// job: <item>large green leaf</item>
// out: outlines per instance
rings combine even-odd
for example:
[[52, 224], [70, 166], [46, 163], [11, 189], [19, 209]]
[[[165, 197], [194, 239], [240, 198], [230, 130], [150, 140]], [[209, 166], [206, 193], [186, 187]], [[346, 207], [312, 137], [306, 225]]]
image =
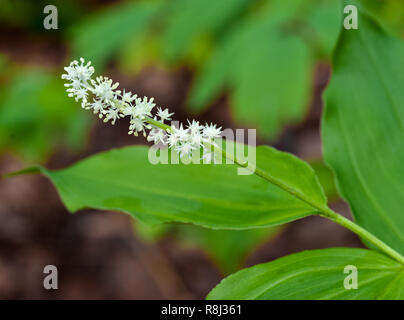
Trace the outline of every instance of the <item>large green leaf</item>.
[[[234, 164], [211, 165], [193, 164], [182, 164], [172, 165], [164, 164], [152, 165], [148, 159], [148, 147], [130, 147], [106, 152], [88, 158], [66, 169], [56, 171], [40, 170], [51, 179], [57, 188], [64, 203], [71, 212], [87, 207], [110, 210], [124, 211], [148, 223], [168, 222], [170, 221], [192, 223], [213, 228], [237, 229], [276, 225], [297, 219], [315, 213], [315, 209], [292, 195], [256, 175], [237, 175], [239, 167]], [[306, 163], [291, 155], [268, 147], [258, 147], [257, 152], [257, 161], [260, 171], [276, 183], [296, 194], [308, 199], [318, 207], [326, 205], [326, 200], [321, 187], [312, 169]]]
[[[404, 266], [383, 255], [373, 251], [361, 249], [335, 248], [319, 250], [306, 251], [284, 257], [271, 262], [254, 266], [240, 271], [226, 278], [208, 295], [207, 299], [244, 299], [248, 300], [257, 299], [322, 299], [404, 299]], [[358, 288], [347, 290], [344, 285], [344, 280], [350, 273], [344, 273], [345, 266], [353, 266], [357, 267], [358, 283]]]
[[326, 161], [334, 169], [341, 194], [349, 203], [357, 223], [403, 254], [404, 250], [404, 216], [403, 211], [404, 187], [404, 151], [403, 147], [404, 131], [404, 51], [403, 42], [388, 35], [366, 15], [361, 13], [359, 17], [359, 30], [343, 30], [335, 54], [332, 80], [326, 95], [326, 106], [322, 126], [322, 134]]
[[149, 26], [153, 18], [160, 8], [160, 1], [138, 1], [124, 3], [95, 14], [78, 23], [73, 29], [73, 56], [76, 57], [82, 56], [92, 61], [96, 68], [102, 68], [110, 57], [120, 49], [126, 42], [131, 41], [145, 32]]

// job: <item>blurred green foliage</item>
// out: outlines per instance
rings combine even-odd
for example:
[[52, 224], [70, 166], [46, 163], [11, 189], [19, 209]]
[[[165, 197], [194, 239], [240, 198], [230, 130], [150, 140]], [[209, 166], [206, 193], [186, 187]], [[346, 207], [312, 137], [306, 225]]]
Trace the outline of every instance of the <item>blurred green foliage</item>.
[[192, 43], [200, 38], [204, 34], [209, 34], [213, 35], [219, 33], [242, 14], [244, 10], [248, 9], [248, 6], [257, 1], [240, 0], [211, 1], [208, 6], [205, 0], [175, 0], [170, 2], [169, 14], [163, 23], [162, 34], [162, 53], [167, 60], [172, 61], [178, 61], [186, 56]]
[[362, 6], [368, 10], [373, 16], [375, 18], [391, 31], [402, 37], [404, 34], [404, 2], [400, 0], [360, 0]]
[[319, 181], [323, 188], [329, 202], [332, 202], [340, 198], [339, 197], [339, 196], [335, 181], [334, 175], [331, 169], [328, 168], [320, 158], [316, 160], [309, 161], [309, 162], [311, 166], [314, 170], [319, 180]]
[[24, 29], [30, 33], [47, 33], [47, 30], [43, 26], [44, 15], [43, 10], [45, 6], [50, 4], [56, 6], [58, 10], [58, 21], [59, 29], [62, 33], [70, 26], [75, 24], [77, 20], [83, 17], [91, 7], [93, 1], [69, 0], [70, 1], [60, 0], [54, 0], [50, 1], [44, 0], [37, 0], [33, 1], [25, 0], [20, 1], [10, 0], [0, 0], [0, 16], [1, 26], [4, 27]]
[[268, 228], [259, 228], [247, 230], [213, 230], [189, 224], [163, 224], [152, 226], [141, 223], [133, 220], [135, 232], [142, 241], [149, 242], [154, 242], [168, 236], [173, 238], [185, 247], [194, 248], [201, 248], [218, 267], [223, 274], [227, 275], [240, 269], [245, 265], [245, 261], [249, 254], [253, 253], [260, 245], [276, 236], [284, 228], [280, 226]]
[[160, 7], [158, 2], [143, 1], [141, 2], [129, 2], [110, 8], [109, 7], [88, 16], [71, 30], [72, 35], [73, 57], [83, 56], [87, 60], [91, 60], [93, 64], [98, 70], [102, 69], [113, 54], [127, 42], [130, 40], [136, 43], [136, 38], [146, 31], [152, 18]]
[[17, 152], [27, 162], [41, 162], [57, 149], [65, 146], [76, 151], [83, 147], [84, 141], [83, 137], [88, 130], [89, 122], [89, 117], [83, 114], [75, 102], [68, 98], [64, 90], [63, 82], [59, 78], [55, 78], [53, 74], [47, 73], [42, 70], [32, 70], [17, 73], [5, 87], [0, 100], [0, 151], [7, 149]]
[[[274, 138], [285, 124], [298, 123], [304, 116], [309, 102], [312, 76], [315, 60], [329, 57], [338, 35], [341, 12], [339, 0], [282, 1], [278, 0], [253, 1], [237, 0], [216, 1], [206, 5], [205, 1], [174, 0], [162, 2], [161, 11], [156, 13], [156, 21], [138, 46], [126, 45], [122, 54], [121, 69], [139, 71], [139, 65], [159, 60], [168, 65], [186, 64], [195, 69], [195, 80], [189, 94], [188, 105], [190, 111], [200, 112], [210, 105], [223, 91], [230, 91], [230, 103], [232, 107], [234, 119], [241, 125], [250, 125], [257, 128], [260, 135], [267, 138]], [[153, 45], [147, 46], [148, 39], [152, 39]]]
[[207, 229], [190, 225], [186, 225], [176, 229], [174, 234], [176, 238], [184, 244], [198, 247], [206, 251], [208, 255], [217, 265], [224, 274], [230, 274], [240, 269], [245, 266], [245, 261], [249, 255], [253, 253], [260, 245], [276, 236], [284, 227], [261, 228], [248, 230], [215, 230]]

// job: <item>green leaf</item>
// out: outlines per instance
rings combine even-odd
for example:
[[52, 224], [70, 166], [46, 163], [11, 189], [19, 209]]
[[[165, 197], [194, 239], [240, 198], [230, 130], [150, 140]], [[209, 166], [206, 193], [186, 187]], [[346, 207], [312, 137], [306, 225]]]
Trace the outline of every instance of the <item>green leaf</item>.
[[[241, 299], [246, 300], [273, 299], [277, 300], [288, 299], [319, 299], [323, 300], [336, 299], [404, 299], [404, 266], [374, 251], [361, 249], [335, 248], [329, 249], [306, 251], [284, 257], [271, 262], [254, 266], [240, 271], [228, 277], [209, 293], [207, 299]], [[358, 283], [358, 289], [345, 289], [344, 280], [349, 274], [345, 274], [343, 269], [347, 266], [353, 266], [357, 267]]]
[[[265, 39], [257, 39], [254, 37], [261, 34], [265, 37], [267, 33], [272, 34], [279, 29], [279, 22], [284, 22], [291, 18], [302, 4], [302, 0], [285, 1], [277, 0], [265, 4], [258, 10], [261, 14], [255, 14], [240, 20], [238, 24], [232, 25], [228, 32], [218, 39], [215, 49], [207, 60], [200, 69], [193, 84], [189, 97], [189, 106], [192, 111], [199, 112], [209, 104], [226, 88], [231, 86], [230, 84], [235, 75], [231, 73], [235, 67], [237, 68], [238, 60], [242, 61], [246, 52], [249, 47], [253, 48], [262, 41], [266, 44]], [[265, 64], [271, 63], [270, 59], [266, 59]], [[265, 78], [272, 76], [267, 73]], [[276, 42], [270, 45], [276, 46]]]
[[192, 111], [199, 112], [212, 103], [215, 98], [226, 89], [230, 89], [230, 100], [235, 120], [240, 123], [256, 127], [260, 135], [266, 138], [274, 138], [285, 125], [295, 124], [302, 120], [309, 102], [313, 56], [328, 57], [338, 37], [341, 13], [340, 2], [336, 0], [319, 0], [307, 1], [295, 0], [293, 1], [271, 1], [262, 9], [241, 20], [220, 38], [213, 52], [199, 71], [191, 89], [188, 102]]
[[402, 1], [390, 0], [381, 1], [367, 0], [360, 0], [361, 5], [370, 13], [372, 14], [372, 17], [376, 18], [383, 26], [387, 27], [389, 31], [394, 32], [398, 36], [402, 37], [403, 33], [404, 21], [404, 4]]
[[125, 74], [129, 74], [131, 75], [136, 74], [142, 70], [146, 66], [154, 65], [161, 68], [165, 67], [161, 63], [159, 58], [161, 50], [160, 39], [156, 35], [149, 32], [150, 33], [145, 33], [136, 37], [136, 41], [131, 41], [125, 44], [120, 51], [117, 57], [117, 60], [119, 71]]
[[77, 104], [66, 96], [62, 80], [54, 77], [50, 74], [41, 70], [26, 72], [20, 72], [15, 74], [10, 84], [6, 86], [0, 101], [0, 150], [10, 149], [22, 155], [27, 162], [43, 162], [56, 148], [66, 144], [72, 151], [77, 151], [81, 149], [85, 141], [83, 137], [88, 128], [89, 116], [83, 116], [82, 112], [77, 108]]
[[305, 44], [298, 37], [285, 35], [264, 26], [251, 31], [247, 37], [255, 40], [255, 45], [245, 45], [243, 56], [237, 59], [232, 75], [234, 75], [232, 83], [234, 90], [233, 98], [235, 119], [240, 123], [253, 123], [260, 135], [269, 138], [274, 137], [285, 124], [297, 123], [304, 116], [308, 101], [311, 78], [310, 77], [311, 63], [310, 52]]
[[273, 137], [284, 124], [301, 120], [308, 102], [308, 97], [310, 85], [310, 77], [311, 61], [309, 49], [297, 36], [282, 34], [276, 24], [262, 19], [244, 24], [219, 47], [198, 76], [190, 94], [189, 103], [193, 111], [199, 111], [226, 87], [230, 87], [232, 91], [232, 102], [234, 106], [234, 116], [238, 122], [255, 125], [262, 136]]
[[312, 45], [317, 47], [316, 49], [320, 51], [319, 53], [320, 57], [330, 59], [333, 49], [337, 42], [341, 24], [341, 13], [343, 9], [340, 0], [318, 0], [312, 1], [312, 5], [308, 7], [307, 12], [303, 11], [300, 17], [307, 25], [307, 29], [310, 33], [307, 36], [306, 41]]
[[192, 42], [203, 34], [214, 32], [221, 28], [241, 13], [248, 3], [248, 0], [231, 0], [213, 1], [208, 3], [204, 0], [195, 0], [191, 1], [185, 0], [171, 0], [170, 7], [171, 13], [167, 19], [163, 35], [163, 51], [168, 60], [177, 60], [183, 57], [185, 52]]
[[82, 56], [87, 60], [91, 60], [98, 70], [102, 68], [110, 57], [118, 51], [127, 41], [132, 41], [143, 34], [147, 29], [153, 18], [160, 8], [160, 1], [138, 1], [124, 3], [89, 17], [75, 26], [72, 31], [73, 43], [73, 55], [75, 58]]
[[233, 60], [238, 44], [234, 35], [228, 39], [222, 40], [222, 43], [218, 45], [207, 61], [203, 64], [194, 81], [191, 88], [188, 99], [188, 103], [189, 107], [192, 112], [200, 112], [210, 104], [226, 87], [230, 68], [229, 61]]
[[335, 183], [335, 179], [332, 170], [321, 160], [311, 160], [313, 161], [309, 161], [310, 166], [313, 168], [324, 190], [324, 192], [327, 197], [329, 202], [336, 201], [339, 197], [338, 191]]
[[404, 253], [404, 218], [402, 204], [404, 197], [404, 151], [403, 147], [404, 129], [404, 72], [404, 46], [402, 42], [388, 35], [365, 14], [359, 13], [359, 30], [343, 30], [335, 54], [332, 80], [326, 95], [326, 108], [323, 116], [322, 131], [325, 159], [335, 172], [340, 192], [350, 205], [356, 222], [402, 254]]
[[148, 147], [130, 147], [101, 153], [88, 158], [66, 169], [56, 171], [40, 170], [52, 180], [58, 190], [62, 200], [69, 210], [73, 212], [88, 207], [101, 209], [123, 211], [147, 223], [176, 222], [192, 223], [212, 228], [233, 229], [241, 229], [277, 225], [307, 216], [316, 212], [310, 205], [278, 187], [279, 184], [293, 193], [309, 199], [317, 206], [326, 206], [326, 199], [313, 171], [306, 163], [291, 155], [268, 147], [257, 147], [257, 161], [260, 172], [275, 181], [276, 186], [255, 175], [238, 175], [238, 166], [234, 164], [209, 165], [195, 164], [181, 164], [173, 165], [163, 164], [153, 165], [148, 161]]

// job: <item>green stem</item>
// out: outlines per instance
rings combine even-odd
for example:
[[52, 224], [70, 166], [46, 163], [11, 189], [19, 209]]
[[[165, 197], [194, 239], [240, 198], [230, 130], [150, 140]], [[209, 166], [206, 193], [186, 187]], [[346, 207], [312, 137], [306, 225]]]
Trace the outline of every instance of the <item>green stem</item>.
[[[275, 185], [304, 202], [317, 211], [319, 215], [332, 221], [350, 230], [363, 239], [373, 244], [386, 254], [402, 264], [404, 264], [404, 257], [399, 253], [372, 234], [363, 228], [339, 214], [335, 212], [326, 206], [319, 206], [311, 201], [310, 199], [276, 179], [263, 170], [247, 163], [241, 161], [233, 155], [228, 153], [221, 148], [213, 144], [209, 145], [214, 148], [216, 152], [240, 166], [249, 170], [255, 174]], [[151, 124], [169, 132], [171, 131], [171, 127], [148, 117], [147, 121]]]
[[328, 208], [327, 208], [321, 212], [320, 215], [333, 221], [350, 230], [355, 233], [363, 239], [365, 239], [396, 260], [402, 264], [404, 264], [404, 257], [392, 248], [379, 239], [375, 236], [363, 228], [351, 221], [339, 214]]
[[[274, 179], [264, 171], [258, 168], [251, 167], [251, 170], [257, 175], [265, 179], [296, 197], [309, 205], [318, 211], [320, 216], [327, 218], [340, 225], [350, 230], [355, 233], [363, 239], [368, 241], [393, 258], [402, 264], [404, 264], [404, 257], [399, 253], [379, 239], [369, 232], [363, 228], [327, 207], [321, 207], [314, 204], [306, 197], [280, 182]], [[221, 153], [228, 158], [232, 160], [237, 164], [243, 167], [248, 169], [250, 166], [239, 162], [237, 158], [232, 155], [228, 155], [225, 151], [221, 149]]]
[[170, 126], [158, 121], [148, 117], [146, 117], [146, 121], [150, 124], [160, 128], [168, 132], [171, 132], [171, 128]]

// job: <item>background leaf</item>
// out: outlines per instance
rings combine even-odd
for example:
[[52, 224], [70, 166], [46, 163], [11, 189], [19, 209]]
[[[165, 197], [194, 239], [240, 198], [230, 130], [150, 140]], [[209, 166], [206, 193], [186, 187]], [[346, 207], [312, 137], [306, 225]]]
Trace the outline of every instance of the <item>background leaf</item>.
[[122, 45], [130, 40], [133, 41], [136, 37], [140, 37], [148, 28], [153, 18], [160, 8], [160, 1], [138, 1], [136, 2], [129, 2], [125, 3], [88, 17], [74, 27], [72, 31], [73, 44], [73, 57], [76, 58], [82, 56], [87, 60], [91, 60], [98, 70], [102, 69], [105, 65], [108, 59], [119, 50]]
[[391, 31], [401, 37], [403, 36], [404, 26], [404, 4], [402, 1], [390, 0], [379, 1], [369, 0], [360, 0], [360, 4], [375, 18], [386, 27]]
[[240, 123], [256, 127], [260, 135], [266, 138], [274, 138], [285, 125], [297, 123], [303, 119], [308, 104], [311, 85], [311, 75], [314, 64], [314, 56], [328, 57], [337, 39], [340, 23], [340, 1], [305, 1], [296, 0], [292, 2], [278, 1], [270, 1], [260, 12], [245, 18], [232, 27], [231, 31], [222, 36], [215, 49], [197, 75], [189, 96], [189, 106], [192, 111], [199, 112], [209, 105], [224, 90], [229, 89], [234, 118]]
[[331, 57], [334, 47], [336, 44], [340, 30], [341, 24], [341, 13], [343, 9], [341, 5], [341, 1], [317, 0], [312, 1], [312, 5], [308, 6], [304, 12], [301, 12], [301, 18], [307, 25], [307, 30], [308, 34], [305, 40], [318, 51], [317, 54], [319, 59], [328, 59]]
[[247, 230], [215, 230], [186, 225], [176, 227], [176, 236], [179, 240], [205, 250], [212, 259], [219, 267], [222, 272], [226, 275], [236, 271], [240, 269], [246, 258], [257, 246], [272, 237], [280, 231], [280, 227], [262, 228]]
[[278, 32], [259, 27], [249, 32], [246, 38], [253, 38], [255, 42], [254, 46], [243, 44], [244, 50], [243, 57], [236, 60], [234, 69], [231, 73], [234, 77], [232, 83], [234, 90], [233, 98], [235, 119], [240, 123], [246, 123], [253, 124], [261, 136], [272, 137], [279, 132], [284, 125], [298, 122], [304, 116], [309, 97], [311, 60], [309, 51], [301, 39], [293, 36], [282, 35]]
[[88, 115], [83, 115], [75, 102], [66, 96], [62, 80], [53, 78], [52, 74], [38, 71], [20, 72], [15, 74], [10, 84], [4, 87], [3, 97], [0, 106], [0, 151], [8, 147], [20, 154], [28, 161], [35, 162], [41, 162], [52, 153], [57, 145], [65, 144], [73, 151], [78, 151], [83, 147], [85, 140], [83, 136], [88, 129], [90, 119]]
[[165, 57], [169, 60], [177, 60], [183, 58], [189, 47], [194, 40], [207, 33], [213, 33], [223, 27], [231, 20], [241, 14], [247, 5], [255, 1], [241, 0], [229, 0], [215, 1], [207, 3], [205, 0], [195, 0], [191, 1], [185, 0], [171, 0], [169, 11], [171, 13], [166, 20], [162, 38], [162, 47]]
[[159, 241], [166, 237], [175, 238], [183, 247], [190, 248], [197, 248], [203, 250], [216, 265], [225, 276], [241, 269], [247, 257], [255, 251], [259, 245], [274, 238], [283, 228], [279, 226], [267, 228], [258, 228], [247, 230], [215, 230], [187, 224], [169, 224], [147, 225], [134, 220], [135, 233], [140, 239], [146, 242], [152, 242]]
[[318, 160], [313, 160], [309, 161], [310, 166], [313, 168], [319, 181], [323, 188], [329, 202], [335, 201], [339, 198], [339, 194], [335, 182], [335, 178], [331, 169], [321, 160], [317, 159]]
[[[240, 271], [226, 278], [214, 289], [210, 293], [207, 298], [220, 300], [225, 299], [261, 300], [284, 299], [319, 299], [323, 300], [336, 299], [404, 299], [404, 266], [390, 259], [383, 255], [373, 251], [361, 249], [335, 248], [329, 249], [306, 251], [284, 257], [271, 262], [254, 266]], [[358, 271], [358, 289], [347, 290], [344, 286], [344, 279], [349, 275], [343, 273], [346, 265], [354, 265]]]
[[335, 55], [332, 80], [326, 95], [326, 106], [322, 126], [322, 131], [325, 159], [335, 172], [341, 194], [349, 203], [357, 223], [384, 241], [402, 254], [404, 253], [404, 216], [402, 207], [404, 196], [404, 151], [403, 147], [404, 131], [404, 73], [404, 46], [402, 42], [388, 35], [364, 13], [359, 15], [359, 30], [343, 30]]
[[243, 123], [248, 123], [257, 127], [259, 134], [266, 137], [275, 135], [284, 124], [300, 120], [308, 102], [308, 95], [310, 84], [310, 68], [311, 64], [309, 50], [300, 39], [294, 36], [282, 35], [274, 28], [273, 24], [264, 21], [254, 22], [245, 26], [235, 35], [221, 46], [196, 80], [190, 96], [190, 104], [193, 111], [199, 110], [226, 87], [230, 87], [233, 92], [232, 101], [234, 105], [234, 115], [237, 121]]

